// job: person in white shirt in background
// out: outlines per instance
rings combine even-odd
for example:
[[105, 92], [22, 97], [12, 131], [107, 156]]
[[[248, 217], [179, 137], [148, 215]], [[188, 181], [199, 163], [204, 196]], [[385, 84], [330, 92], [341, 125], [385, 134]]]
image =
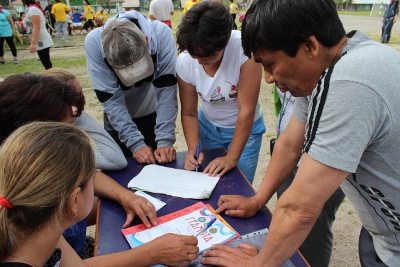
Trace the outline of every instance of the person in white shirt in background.
[[154, 0], [150, 2], [149, 12], [149, 16], [151, 20], [158, 20], [164, 23], [170, 27], [171, 28], [172, 28], [171, 17], [174, 13], [174, 8], [173, 4], [171, 0]]

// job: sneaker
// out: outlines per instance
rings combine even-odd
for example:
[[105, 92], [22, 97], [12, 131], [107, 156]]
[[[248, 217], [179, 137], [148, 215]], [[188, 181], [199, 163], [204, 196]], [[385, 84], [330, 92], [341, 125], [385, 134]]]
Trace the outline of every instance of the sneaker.
[[69, 41], [67, 40], [64, 42], [69, 43]]
[[81, 30], [80, 34], [83, 35], [84, 34]]
[[13, 60], [14, 65], [15, 64], [18, 64], [19, 63], [18, 60]]
[[71, 35], [75, 36], [77, 34], [75, 32]]

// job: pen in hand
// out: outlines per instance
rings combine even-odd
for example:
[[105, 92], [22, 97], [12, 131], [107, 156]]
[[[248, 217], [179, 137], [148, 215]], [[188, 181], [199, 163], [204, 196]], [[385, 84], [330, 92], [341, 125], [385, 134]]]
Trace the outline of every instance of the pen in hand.
[[[198, 144], [196, 148], [196, 160], [198, 161], [199, 160], [200, 152], [200, 144]], [[199, 164], [197, 164], [196, 167], [196, 172], [198, 172]]]
[[199, 232], [194, 236], [197, 237], [201, 234], [202, 234], [216, 221], [216, 217], [212, 217], [214, 218], [210, 220], [205, 227], [206, 228], [204, 228]]

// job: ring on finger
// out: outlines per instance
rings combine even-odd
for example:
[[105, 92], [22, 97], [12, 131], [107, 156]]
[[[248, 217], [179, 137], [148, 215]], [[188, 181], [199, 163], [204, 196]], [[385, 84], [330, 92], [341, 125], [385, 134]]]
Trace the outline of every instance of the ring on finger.
[[189, 252], [188, 257], [189, 262], [190, 260], [190, 256], [191, 254]]
[[147, 205], [151, 205], [151, 202], [149, 201], [148, 200]]

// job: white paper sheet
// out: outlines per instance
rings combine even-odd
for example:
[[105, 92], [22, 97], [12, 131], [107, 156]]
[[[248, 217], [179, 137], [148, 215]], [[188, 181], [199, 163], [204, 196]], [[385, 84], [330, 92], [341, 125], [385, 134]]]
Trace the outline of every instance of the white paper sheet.
[[156, 211], [157, 211], [166, 205], [166, 203], [142, 191], [139, 190], [135, 192], [135, 194], [145, 198], [151, 202], [154, 206]]
[[145, 166], [140, 173], [129, 182], [128, 187], [143, 191], [146, 191], [185, 198], [200, 199], [205, 199], [209, 197], [219, 180], [219, 177], [211, 177], [200, 172], [188, 171], [165, 167], [153, 164]]

